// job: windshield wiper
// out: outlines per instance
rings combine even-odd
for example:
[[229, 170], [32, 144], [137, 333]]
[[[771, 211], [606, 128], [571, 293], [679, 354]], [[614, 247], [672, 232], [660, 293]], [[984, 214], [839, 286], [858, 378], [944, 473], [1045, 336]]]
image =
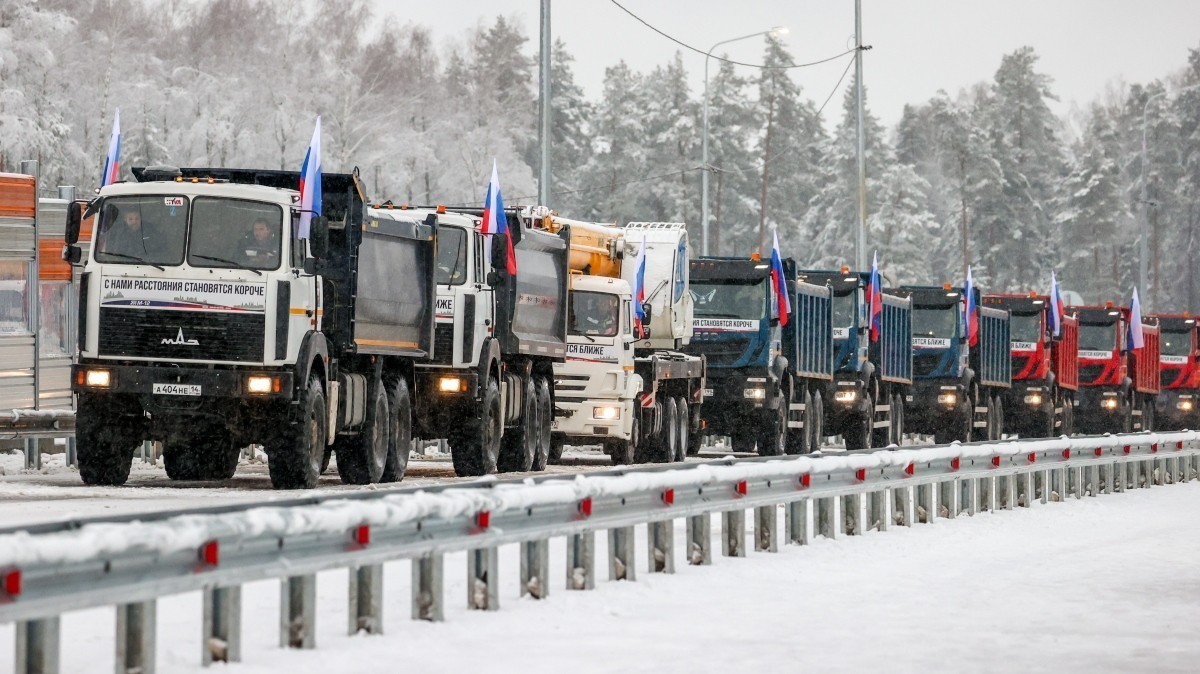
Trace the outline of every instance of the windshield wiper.
[[139, 263], [152, 266], [161, 271], [165, 271], [164, 267], [140, 257], [117, 252], [105, 251], [101, 251], [100, 254], [103, 255], [112, 256], [132, 260]]
[[235, 268], [248, 270], [253, 272], [257, 275], [262, 276], [262, 271], [242, 265], [234, 261], [228, 259], [212, 256], [192, 253], [191, 257], [203, 259], [217, 262], [227, 264]]

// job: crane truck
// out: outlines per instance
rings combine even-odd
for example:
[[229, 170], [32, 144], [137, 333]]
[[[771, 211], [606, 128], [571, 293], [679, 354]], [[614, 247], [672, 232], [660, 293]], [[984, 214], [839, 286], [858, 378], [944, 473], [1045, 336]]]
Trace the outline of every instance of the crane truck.
[[912, 383], [912, 315], [911, 300], [880, 288], [880, 324], [876, 336], [872, 338], [870, 322], [870, 300], [867, 293], [871, 272], [854, 272], [844, 267], [837, 271], [806, 270], [800, 272], [799, 280], [818, 285], [830, 285], [833, 297], [834, 378], [824, 390], [824, 431], [826, 435], [841, 435], [848, 449], [883, 447], [900, 442], [904, 433], [904, 408]]
[[1160, 361], [1161, 389], [1156, 406], [1158, 414], [1156, 430], [1200, 429], [1200, 328], [1195, 317], [1188, 314], [1160, 314], [1155, 317], [1159, 321], [1161, 349]]
[[267, 170], [156, 167], [132, 170], [137, 182], [109, 184], [83, 209], [68, 208], [65, 259], [76, 265], [83, 260], [79, 244], [81, 217], [96, 215], [93, 243], [79, 280], [78, 357], [72, 373], [72, 387], [77, 396], [78, 461], [81, 478], [88, 485], [118, 485], [127, 481], [135, 447], [148, 439], [162, 441], [166, 472], [171, 479], [226, 479], [236, 471], [240, 448], [252, 443], [264, 445], [272, 484], [276, 489], [313, 488], [334, 453], [342, 481], [358, 484], [401, 480], [410, 453], [415, 365], [433, 354], [434, 262], [437, 222], [366, 210], [357, 174], [323, 174], [321, 216], [312, 216], [309, 237], [300, 236], [299, 173]]
[[[973, 288], [970, 303], [963, 287], [941, 286], [902, 286], [899, 291], [912, 299], [913, 369], [914, 375], [913, 400], [906, 407], [905, 429], [915, 433], [933, 435], [938, 444], [954, 441], [993, 440], [1001, 436], [1005, 418], [1004, 394], [1011, 386], [1009, 316], [1007, 311], [980, 305], [979, 288]], [[972, 337], [972, 323], [977, 327]]]
[[[682, 223], [630, 223], [624, 227], [574, 221], [546, 212], [538, 219], [541, 227], [554, 233], [569, 226], [571, 282], [568, 315], [568, 348], [566, 360], [554, 365], [556, 410], [551, 445], [551, 461], [559, 460], [565, 442], [600, 444], [616, 464], [683, 461], [690, 445], [698, 448], [698, 421], [705, 380], [704, 359], [680, 353], [676, 347], [691, 340], [687, 229]], [[643, 240], [645, 253], [643, 325], [635, 326], [633, 292]]]
[[1115, 306], [1111, 301], [1102, 306], [1071, 306], [1066, 312], [1077, 314], [1079, 321], [1079, 401], [1075, 411], [1076, 427], [1089, 432], [1130, 432], [1134, 430], [1155, 430], [1156, 398], [1160, 391], [1160, 336], [1157, 322], [1151, 316], [1144, 317], [1142, 323], [1144, 346], [1138, 350], [1130, 348], [1128, 333], [1131, 313], [1128, 307]]
[[770, 264], [756, 254], [748, 258], [726, 257], [701, 257], [691, 261], [691, 293], [695, 303], [694, 337], [684, 352], [706, 357], [708, 387], [702, 414], [702, 434], [728, 436], [734, 452], [757, 452], [761, 455], [802, 454], [818, 448], [822, 437], [823, 394], [834, 373], [831, 288], [797, 281], [796, 265], [790, 258], [782, 261], [785, 287], [790, 296], [792, 312], [785, 324], [773, 311]]
[[1064, 315], [1058, 336], [1052, 334], [1050, 313], [1053, 309], [1049, 296], [1032, 292], [1028, 294], [986, 294], [983, 299], [983, 305], [1009, 311], [1010, 318], [1012, 387], [1004, 393], [1004, 408], [1009, 411], [1004, 420], [1004, 431], [1028, 438], [1046, 438], [1072, 434], [1077, 391], [1079, 387], [1078, 355], [1079, 322], [1073, 315]]

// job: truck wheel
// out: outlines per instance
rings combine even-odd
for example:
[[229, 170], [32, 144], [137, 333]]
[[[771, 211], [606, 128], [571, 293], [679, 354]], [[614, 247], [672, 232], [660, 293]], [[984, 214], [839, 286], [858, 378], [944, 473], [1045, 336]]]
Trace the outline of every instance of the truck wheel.
[[215, 440], [198, 443], [194, 440], [190, 442], [182, 439], [169, 439], [163, 443], [163, 462], [168, 477], [172, 480], [192, 481], [201, 480], [226, 480], [232, 478], [236, 470], [241, 448], [235, 447], [232, 438], [218, 430], [205, 437], [211, 437]]
[[1070, 436], [1074, 434], [1074, 425], [1075, 421], [1074, 406], [1074, 400], [1070, 397], [1066, 397], [1063, 402], [1063, 410], [1062, 425], [1060, 429], [1061, 434]]
[[820, 451], [823, 439], [825, 434], [824, 429], [824, 420], [823, 397], [820, 391], [814, 391], [812, 394], [812, 417], [810, 426], [808, 413], [806, 412], [805, 432], [808, 434], [808, 444], [807, 453]]
[[[789, 455], [797, 455], [807, 453], [811, 433], [809, 425], [813, 408], [811, 391], [805, 389], [802, 396], [804, 427], [800, 429], [788, 428], [786, 432], [785, 453]], [[790, 419], [790, 409], [787, 415]]]
[[119, 486], [127, 481], [131, 468], [134, 452], [141, 439], [130, 432], [130, 421], [111, 414], [111, 407], [87, 394], [80, 393], [76, 417], [77, 462], [83, 484], [91, 486]]
[[632, 421], [631, 431], [629, 439], [606, 443], [605, 450], [615, 465], [633, 465], [637, 458], [638, 442], [640, 431], [639, 417], [635, 411]]
[[317, 486], [326, 449], [328, 415], [325, 398], [320, 379], [314, 376], [309, 380], [308, 385], [289, 425], [267, 446], [269, 471], [273, 486], [277, 489], [309, 489]]
[[787, 399], [780, 394], [773, 409], [765, 410], [761, 422], [757, 451], [760, 456], [780, 456], [784, 454], [786, 438], [786, 429]]
[[998, 441], [1003, 438], [1005, 423], [1005, 418], [1003, 398], [998, 395], [994, 397], [994, 432], [992, 440]]
[[904, 438], [904, 397], [900, 394], [895, 394], [892, 399], [892, 412], [891, 417], [893, 432], [893, 441], [898, 447], [903, 446]]
[[489, 377], [479, 409], [479, 418], [466, 423], [465, 428], [448, 438], [454, 467], [457, 476], [477, 476], [495, 473], [501, 441], [502, 419], [498, 386], [495, 380]]
[[[562, 454], [565, 446], [565, 440], [562, 436], [552, 435], [549, 449], [548, 462], [551, 464], [559, 464], [562, 458]], [[637, 419], [637, 415], [635, 410], [633, 421], [636, 429]]]
[[865, 449], [870, 448], [873, 435], [874, 402], [869, 391], [864, 396], [862, 407], [858, 419], [850, 422], [849, 430], [844, 435], [847, 450]]
[[676, 407], [677, 411], [677, 422], [678, 428], [676, 440], [677, 442], [676, 452], [672, 460], [678, 462], [685, 462], [688, 451], [691, 418], [690, 413], [686, 399], [682, 396], [677, 399]]
[[514, 429], [509, 429], [503, 436], [497, 465], [499, 472], [530, 471], [532, 467], [537, 449], [538, 423], [538, 409], [536, 388], [532, 378], [525, 381], [522, 396], [522, 411], [519, 423]]
[[396, 482], [403, 479], [412, 449], [412, 409], [410, 392], [406, 380], [400, 376], [388, 388], [388, 405], [390, 412], [390, 427], [388, 435], [388, 451], [385, 465], [379, 482]]
[[547, 379], [541, 377], [537, 382], [537, 404], [539, 411], [539, 421], [536, 434], [537, 445], [532, 467], [533, 471], [545, 471], [548, 462], [551, 440], [551, 428], [553, 417], [553, 405], [550, 392], [550, 385]]
[[373, 403], [366, 411], [366, 417], [359, 433], [351, 436], [340, 436], [335, 439], [334, 449], [337, 459], [336, 466], [342, 482], [346, 484], [364, 485], [379, 482], [385, 469], [390, 449], [390, 432], [393, 424], [389, 412], [387, 396], [382, 381], [373, 386], [375, 395]]
[[701, 402], [691, 408], [691, 420], [690, 418], [687, 446], [687, 456], [693, 456], [698, 455], [702, 444], [702, 436], [700, 432], [701, 426]]
[[659, 433], [652, 445], [651, 461], [658, 463], [667, 463], [673, 460], [677, 444], [678, 426], [678, 412], [675, 398], [666, 397], [663, 403], [663, 412], [662, 425]]

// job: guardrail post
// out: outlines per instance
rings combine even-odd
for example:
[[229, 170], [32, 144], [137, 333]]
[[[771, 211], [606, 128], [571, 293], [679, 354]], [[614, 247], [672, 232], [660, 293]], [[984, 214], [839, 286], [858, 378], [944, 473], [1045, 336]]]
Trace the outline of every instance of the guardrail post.
[[936, 505], [933, 484], [921, 484], [916, 487], [917, 507], [916, 522], [933, 523], [936, 516]]
[[863, 530], [869, 530], [873, 528], [877, 531], [882, 532], [886, 531], [888, 527], [887, 501], [890, 496], [890, 490], [886, 489], [872, 492], [867, 495], [867, 505], [868, 511], [866, 525]]
[[842, 497], [842, 513], [841, 522], [844, 533], [848, 536], [859, 535], [863, 534], [863, 528], [862, 524], [863, 516], [863, 503], [864, 505], [863, 493], [846, 495]]
[[801, 499], [787, 504], [785, 510], [785, 527], [787, 531], [787, 543], [797, 545], [809, 545], [811, 542], [809, 522], [810, 510], [810, 499]]
[[215, 662], [237, 662], [241, 660], [241, 586], [210, 587], [203, 590], [202, 650], [202, 665], [206, 667]]
[[636, 581], [634, 526], [613, 528], [608, 530], [609, 579], [613, 581], [621, 580]]
[[568, 536], [567, 540], [566, 589], [571, 590], [589, 590], [594, 589], [595, 579], [595, 533], [591, 531], [581, 533]]
[[155, 666], [156, 600], [117, 605], [116, 674], [154, 674]]
[[1100, 482], [1099, 465], [1093, 465], [1086, 468], [1086, 475], [1088, 495], [1092, 497], [1097, 496], [1100, 490]]
[[498, 610], [499, 606], [498, 597], [498, 548], [492, 547], [467, 550], [468, 566], [467, 605], [469, 609], [493, 611]]
[[1113, 487], [1112, 468], [1111, 464], [1104, 463], [1097, 466], [1098, 477], [1100, 486], [1098, 492], [1109, 494], [1113, 494]]
[[65, 457], [66, 465], [70, 467], [78, 467], [76, 438], [73, 434], [66, 439]]
[[687, 517], [686, 531], [688, 563], [692, 565], [710, 565], [712, 561], [711, 536], [711, 514], [704, 514]]
[[285, 578], [281, 581], [281, 601], [280, 648], [315, 649], [315, 630], [316, 578], [315, 573]]
[[960, 512], [964, 512], [969, 516], [973, 516], [979, 513], [979, 483], [977, 479], [959, 479], [960, 489]]
[[548, 577], [549, 573], [549, 543], [547, 539], [533, 541], [527, 541], [520, 544], [521, 559], [520, 563], [521, 597], [528, 595], [535, 599], [542, 599], [549, 595]]
[[434, 554], [412, 560], [412, 619], [439, 622], [444, 620], [443, 563], [443, 554]]
[[366, 565], [349, 568], [348, 609], [348, 634], [353, 635], [361, 631], [371, 634], [382, 634], [383, 569], [382, 565]]
[[746, 553], [745, 540], [745, 531], [746, 525], [745, 510], [738, 509], [722, 512], [722, 527], [723, 555], [729, 557], [745, 557]]
[[1071, 485], [1071, 493], [1078, 499], [1083, 499], [1085, 488], [1082, 467], [1076, 466], [1067, 467], [1068, 478]]
[[892, 514], [896, 523], [901, 526], [911, 527], [915, 519], [915, 513], [913, 487], [908, 485], [892, 488]]
[[989, 476], [979, 479], [980, 509], [993, 514], [997, 510], [996, 483], [997, 477]]
[[17, 622], [16, 627], [16, 665], [15, 674], [59, 674], [60, 642], [60, 617], [56, 616], [51, 618]]
[[1015, 475], [1004, 475], [996, 477], [996, 489], [998, 502], [997, 507], [1002, 510], [1013, 510], [1015, 501]]
[[41, 470], [41, 462], [40, 443], [38, 438], [29, 437], [24, 439], [24, 457], [25, 469], [30, 470]]
[[1015, 502], [1019, 507], [1031, 507], [1034, 495], [1032, 485], [1033, 471], [1018, 473], [1014, 477], [1016, 493]]
[[838, 528], [836, 520], [835, 506], [836, 500], [834, 497], [817, 498], [816, 505], [815, 526], [817, 535], [832, 539], [836, 538]]
[[674, 556], [674, 520], [668, 520], [655, 522], [649, 522], [647, 529], [648, 551], [648, 566], [651, 573], [675, 573]]
[[1051, 471], [1048, 469], [1037, 470], [1033, 475], [1033, 485], [1034, 495], [1040, 503], [1045, 504], [1049, 502], [1049, 488]]
[[1190, 479], [1190, 468], [1191, 458], [1186, 456], [1179, 459], [1180, 466], [1179, 481], [1182, 482], [1188, 482]]
[[778, 552], [779, 546], [778, 506], [774, 505], [756, 507], [754, 520], [755, 526], [755, 551]]
[[960, 508], [958, 480], [953, 478], [941, 481], [938, 485], [939, 495], [939, 507], [945, 510], [945, 517], [952, 519], [956, 518]]

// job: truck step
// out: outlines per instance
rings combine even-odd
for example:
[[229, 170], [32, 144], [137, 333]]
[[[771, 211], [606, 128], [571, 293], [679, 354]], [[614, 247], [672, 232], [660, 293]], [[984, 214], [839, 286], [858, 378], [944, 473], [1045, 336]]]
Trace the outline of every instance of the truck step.
[[1142, 416], [1142, 412], [1140, 409], [1136, 409], [1132, 411], [1133, 416], [1138, 417]]
[[804, 423], [799, 421], [788, 421], [787, 426], [790, 429], [804, 429]]
[[790, 403], [788, 407], [789, 411], [805, 411], [806, 407], [805, 403]]
[[988, 424], [986, 421], [976, 421], [974, 422], [973, 423], [973, 427], [976, 428], [987, 428]]
[[888, 405], [876, 405], [875, 410], [877, 413], [882, 412], [890, 412], [892, 406]]
[[973, 411], [977, 414], [985, 414], [989, 411], [988, 407], [984, 406], [980, 407], [981, 406], [976, 406]]
[[873, 422], [873, 428], [886, 428], [890, 426], [890, 421], [884, 420], [886, 421], [877, 421]]

